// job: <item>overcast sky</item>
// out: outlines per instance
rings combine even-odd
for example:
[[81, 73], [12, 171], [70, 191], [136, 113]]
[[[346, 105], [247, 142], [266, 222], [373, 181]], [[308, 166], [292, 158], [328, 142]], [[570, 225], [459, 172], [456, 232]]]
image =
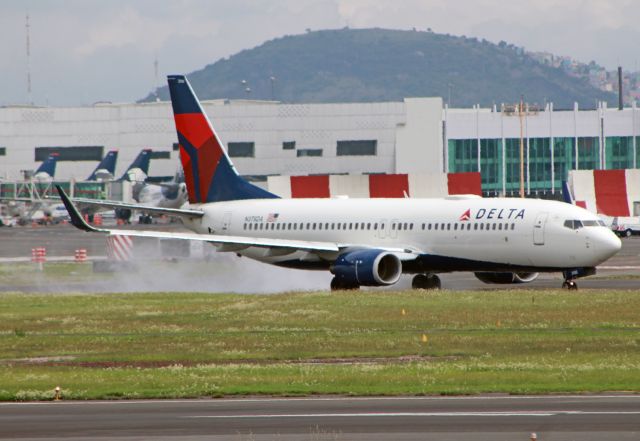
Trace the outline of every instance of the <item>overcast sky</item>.
[[[384, 27], [396, 29], [431, 28], [436, 32], [479, 37], [495, 42], [502, 40], [533, 50], [571, 56], [585, 62], [593, 60], [611, 69], [620, 64], [627, 70], [638, 70], [640, 55], [640, 0], [398, 0], [394, 1], [366, 0], [11, 0], [0, 0], [0, 63], [3, 80], [0, 96], [0, 105], [32, 102], [36, 104], [62, 106], [91, 104], [97, 101], [134, 101], [144, 96], [155, 87], [154, 60], [158, 57], [160, 83], [168, 73], [188, 73], [244, 49], [251, 48], [275, 37], [303, 33], [307, 29]], [[25, 18], [27, 11], [30, 17], [32, 94], [29, 99], [26, 84], [27, 68]]]

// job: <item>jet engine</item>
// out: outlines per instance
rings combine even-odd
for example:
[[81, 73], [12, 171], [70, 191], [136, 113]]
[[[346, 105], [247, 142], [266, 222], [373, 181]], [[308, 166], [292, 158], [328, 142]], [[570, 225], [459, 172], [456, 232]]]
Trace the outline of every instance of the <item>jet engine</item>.
[[507, 284], [528, 283], [533, 281], [538, 277], [539, 273], [530, 273], [524, 272], [520, 273], [504, 272], [475, 272], [474, 274], [476, 278], [487, 284]]
[[400, 260], [396, 255], [386, 251], [378, 249], [362, 249], [347, 252], [339, 256], [331, 266], [330, 271], [335, 275], [337, 280], [346, 285], [367, 286], [376, 286], [391, 285], [397, 282], [402, 272], [402, 265]]

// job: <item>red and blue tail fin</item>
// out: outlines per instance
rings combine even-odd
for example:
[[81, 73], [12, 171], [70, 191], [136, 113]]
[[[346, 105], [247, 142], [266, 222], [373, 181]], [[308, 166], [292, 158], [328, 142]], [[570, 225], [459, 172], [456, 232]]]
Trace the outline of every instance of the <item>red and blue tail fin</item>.
[[92, 173], [87, 179], [87, 181], [96, 181], [99, 179], [103, 179], [102, 176], [110, 176], [108, 179], [112, 178], [115, 172], [115, 168], [118, 154], [118, 150], [111, 150], [107, 154], [101, 161], [97, 166]]
[[247, 199], [259, 199], [276, 198], [279, 197], [251, 184], [239, 176], [224, 149], [222, 143], [215, 132], [185, 76], [181, 75], [172, 75], [167, 77], [180, 149], [180, 155], [185, 177], [190, 203], [216, 202]]

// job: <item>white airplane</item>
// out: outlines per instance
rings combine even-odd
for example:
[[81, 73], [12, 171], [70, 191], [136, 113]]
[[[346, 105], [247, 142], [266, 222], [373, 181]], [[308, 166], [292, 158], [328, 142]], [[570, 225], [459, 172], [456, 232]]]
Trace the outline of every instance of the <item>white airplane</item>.
[[189, 203], [180, 209], [152, 209], [157, 212], [181, 217], [192, 233], [99, 229], [86, 224], [67, 195], [58, 189], [75, 226], [86, 231], [117, 235], [195, 240], [212, 243], [218, 249], [282, 267], [330, 271], [334, 276], [330, 289], [355, 289], [361, 286], [382, 286], [395, 284], [403, 273], [415, 274], [412, 287], [429, 289], [441, 287], [438, 272], [473, 271], [480, 280], [489, 283], [518, 283], [533, 281], [539, 272], [562, 272], [565, 279], [564, 287], [576, 288], [575, 278], [595, 274], [595, 267], [617, 253], [622, 243], [595, 215], [581, 208], [560, 202], [513, 198], [486, 198], [460, 196], [438, 199], [283, 199], [249, 183], [238, 175], [186, 78], [177, 74], [168, 79], [189, 199]]

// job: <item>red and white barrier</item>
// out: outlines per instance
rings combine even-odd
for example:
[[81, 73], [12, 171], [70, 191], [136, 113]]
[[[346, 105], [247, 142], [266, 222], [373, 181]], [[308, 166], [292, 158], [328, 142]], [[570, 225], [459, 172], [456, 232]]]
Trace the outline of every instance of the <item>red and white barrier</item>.
[[76, 249], [75, 252], [74, 258], [75, 262], [79, 263], [86, 262], [87, 258], [87, 250], [85, 249]]
[[37, 263], [42, 263], [46, 262], [46, 248], [44, 247], [38, 247], [36, 248], [32, 248], [31, 259], [32, 262]]
[[572, 191], [576, 204], [593, 212], [613, 217], [617, 216], [626, 217], [634, 215], [634, 202], [640, 201], [640, 169], [628, 169], [626, 170], [573, 170], [569, 172], [569, 186]]
[[427, 175], [419, 174], [383, 174], [361, 175], [321, 175], [299, 176], [268, 176], [268, 190], [284, 198], [326, 198], [338, 196], [347, 196], [353, 198], [368, 198], [441, 197], [458, 194], [472, 194], [481, 195], [481, 174], [476, 172]]
[[111, 236], [107, 236], [107, 256], [109, 260], [116, 261], [129, 261], [133, 255], [133, 241], [130, 236], [116, 235]]

